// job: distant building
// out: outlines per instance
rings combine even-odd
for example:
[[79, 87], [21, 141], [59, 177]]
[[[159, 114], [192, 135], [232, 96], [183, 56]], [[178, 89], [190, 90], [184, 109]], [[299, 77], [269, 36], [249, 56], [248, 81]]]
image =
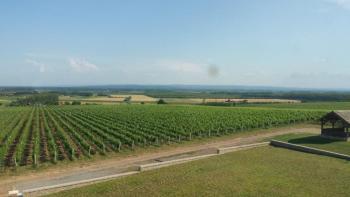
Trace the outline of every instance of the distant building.
[[350, 111], [334, 111], [327, 114], [323, 117], [321, 119], [321, 136], [324, 137], [334, 139], [344, 140], [348, 141], [350, 137], [350, 131], [349, 133], [350, 123]]

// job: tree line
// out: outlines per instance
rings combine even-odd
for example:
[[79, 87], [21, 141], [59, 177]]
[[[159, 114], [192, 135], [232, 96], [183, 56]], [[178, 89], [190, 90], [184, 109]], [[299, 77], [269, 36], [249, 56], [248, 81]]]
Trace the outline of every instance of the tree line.
[[26, 97], [17, 99], [17, 100], [10, 103], [10, 106], [31, 106], [40, 104], [41, 105], [58, 105], [59, 103], [59, 96], [58, 94], [48, 93], [42, 93], [38, 94], [27, 96]]

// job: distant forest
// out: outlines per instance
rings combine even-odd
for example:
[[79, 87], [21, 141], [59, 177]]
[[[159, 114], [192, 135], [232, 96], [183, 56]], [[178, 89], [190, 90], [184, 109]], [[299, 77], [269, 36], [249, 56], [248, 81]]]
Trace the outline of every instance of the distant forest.
[[124, 86], [121, 85], [117, 86], [96, 86], [74, 87], [41, 87], [36, 88], [26, 87], [0, 87], [0, 96], [12, 96], [27, 97], [31, 95], [35, 97], [30, 97], [19, 102], [28, 103], [42, 102], [42, 96], [36, 97], [33, 95], [43, 95], [39, 93], [50, 93], [47, 95], [56, 95], [55, 97], [48, 97], [46, 102], [55, 103], [57, 95], [78, 96], [86, 97], [95, 95], [98, 96], [107, 96], [113, 94], [145, 94], [145, 95], [157, 98], [236, 98], [256, 98], [279, 99], [289, 99], [300, 100], [304, 102], [319, 101], [350, 101], [350, 91], [334, 91], [306, 90], [298, 90], [278, 88], [256, 88], [238, 87], [218, 86], [150, 86], [126, 85]]
[[160, 98], [175, 98], [173, 97], [180, 98], [246, 98], [244, 99], [253, 98], [279, 99], [285, 99], [300, 100], [305, 102], [318, 101], [350, 101], [350, 92], [291, 92], [220, 92], [176, 92], [169, 91], [163, 92], [158, 92], [146, 92], [146, 95], [153, 97]]
[[37, 94], [29, 95], [23, 98], [20, 98], [10, 103], [10, 106], [19, 106], [38, 105], [58, 105], [59, 103], [59, 96], [58, 94], [48, 93], [39, 93], [41, 94]]

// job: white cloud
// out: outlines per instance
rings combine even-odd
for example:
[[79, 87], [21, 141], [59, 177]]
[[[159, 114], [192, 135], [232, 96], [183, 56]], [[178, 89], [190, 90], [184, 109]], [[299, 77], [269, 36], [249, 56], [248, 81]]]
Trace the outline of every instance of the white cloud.
[[350, 0], [326, 0], [327, 2], [334, 3], [339, 6], [345, 9], [349, 9], [350, 11]]
[[47, 71], [47, 65], [36, 60], [32, 59], [26, 59], [26, 62], [30, 64], [39, 68], [39, 72], [43, 73]]
[[95, 71], [99, 70], [98, 66], [94, 65], [96, 64], [91, 63], [84, 59], [80, 58], [69, 58], [68, 61], [72, 69], [77, 72], [84, 72]]

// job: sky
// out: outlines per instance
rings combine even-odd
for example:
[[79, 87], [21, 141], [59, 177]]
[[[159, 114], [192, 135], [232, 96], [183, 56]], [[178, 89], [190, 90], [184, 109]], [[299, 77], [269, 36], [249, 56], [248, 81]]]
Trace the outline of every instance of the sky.
[[285, 87], [350, 89], [350, 0], [175, 0], [62, 0], [58, 1], [34, 0], [5, 0], [0, 2], [0, 86], [66, 86], [128, 84], [146, 84], [237, 85], [272, 86]]

